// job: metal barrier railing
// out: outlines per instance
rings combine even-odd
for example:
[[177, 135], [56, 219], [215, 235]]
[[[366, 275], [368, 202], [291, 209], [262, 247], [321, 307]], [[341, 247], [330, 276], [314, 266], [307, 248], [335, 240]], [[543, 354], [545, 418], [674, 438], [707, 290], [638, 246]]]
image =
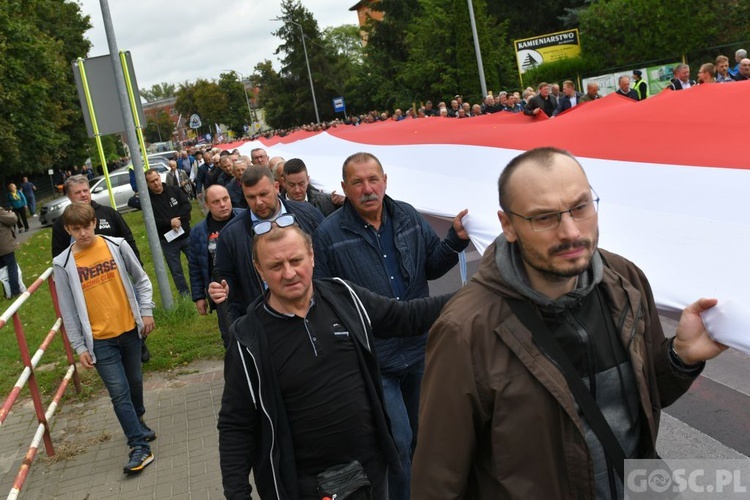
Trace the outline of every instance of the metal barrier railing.
[[[47, 455], [52, 457], [55, 453], [50, 434], [49, 423], [71, 379], [74, 381], [76, 393], [80, 393], [81, 388], [73, 351], [63, 327], [55, 285], [52, 276], [53, 268], [49, 268], [17, 299], [0, 317], [0, 330], [12, 319], [17, 341], [24, 368], [14, 387], [0, 407], [0, 430], [24, 387], [28, 384], [36, 415], [39, 424], [28, 451], [23, 460], [12, 489], [7, 498], [13, 500], [17, 498], [26, 479], [40, 443], [43, 439]], [[47, 280], [57, 319], [32, 358], [29, 349], [19, 313], [20, 308], [41, 286]], [[43, 355], [59, 332], [65, 350], [68, 366], [64, 377], [57, 389], [52, 401], [45, 412], [34, 371]]]

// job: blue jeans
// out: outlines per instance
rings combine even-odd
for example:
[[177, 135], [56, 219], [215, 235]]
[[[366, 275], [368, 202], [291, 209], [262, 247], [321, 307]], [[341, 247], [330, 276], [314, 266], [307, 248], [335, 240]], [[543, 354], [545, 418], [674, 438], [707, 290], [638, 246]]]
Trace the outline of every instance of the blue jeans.
[[8, 279], [12, 297], [13, 296], [20, 294], [20, 287], [18, 279], [18, 269], [15, 257], [14, 252], [0, 256], [0, 267], [7, 267]]
[[423, 361], [409, 367], [398, 373], [381, 374], [386, 409], [391, 425], [394, 440], [398, 451], [401, 468], [401, 472], [389, 471], [388, 478], [389, 500], [408, 500], [410, 496], [411, 460], [416, 444], [420, 388], [424, 370]]
[[33, 196], [27, 196], [27, 205], [31, 216], [34, 216], [36, 211], [36, 205], [35, 196], [31, 195]]
[[94, 338], [94, 354], [96, 358], [95, 366], [108, 391], [118, 420], [128, 441], [128, 446], [150, 448], [149, 444], [144, 440], [145, 435], [139, 419], [145, 412], [143, 400], [143, 383], [141, 365], [141, 351], [142, 341], [135, 329], [113, 338], [100, 340]]
[[161, 241], [161, 245], [167, 265], [170, 271], [176, 288], [181, 295], [189, 295], [190, 291], [185, 278], [180, 257], [180, 252], [184, 253], [189, 263], [190, 255], [190, 251], [189, 238], [183, 238], [171, 242]]

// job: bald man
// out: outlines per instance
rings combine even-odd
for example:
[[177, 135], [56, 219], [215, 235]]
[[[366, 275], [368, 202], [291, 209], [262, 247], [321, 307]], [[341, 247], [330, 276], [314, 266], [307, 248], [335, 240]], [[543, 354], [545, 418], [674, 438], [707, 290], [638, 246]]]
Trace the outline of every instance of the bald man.
[[[221, 230], [238, 214], [243, 211], [239, 209], [234, 209], [227, 189], [219, 184], [215, 184], [208, 187], [205, 192], [204, 202], [208, 211], [206, 218], [197, 224], [190, 235], [190, 244], [191, 250], [189, 265], [192, 298], [199, 314], [204, 315], [216, 308], [208, 296], [207, 291], [213, 272], [215, 263], [216, 247]], [[226, 327], [223, 323], [220, 314], [219, 323], [222, 339], [225, 339]]]

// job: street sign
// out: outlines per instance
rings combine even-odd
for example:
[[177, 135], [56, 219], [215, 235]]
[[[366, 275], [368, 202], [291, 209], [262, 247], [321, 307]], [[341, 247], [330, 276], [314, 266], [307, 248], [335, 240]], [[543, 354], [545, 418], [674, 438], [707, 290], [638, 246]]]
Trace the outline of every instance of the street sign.
[[202, 124], [201, 120], [198, 114], [192, 114], [190, 118], [189, 123], [189, 127], [195, 129], [200, 128]]
[[333, 106], [335, 112], [345, 112], [346, 109], [344, 99], [343, 97], [337, 97], [332, 99]]
[[[125, 121], [120, 106], [114, 79], [114, 70], [112, 60], [109, 55], [84, 59], [84, 68], [97, 124], [99, 135], [118, 134], [125, 131]], [[94, 137], [94, 133], [89, 109], [77, 60], [72, 62], [73, 75], [75, 80], [85, 124], [89, 137]], [[135, 71], [131, 59], [130, 52], [126, 52], [126, 60], [132, 88], [138, 89]], [[146, 120], [140, 99], [136, 99], [135, 103], [140, 121], [144, 125]]]

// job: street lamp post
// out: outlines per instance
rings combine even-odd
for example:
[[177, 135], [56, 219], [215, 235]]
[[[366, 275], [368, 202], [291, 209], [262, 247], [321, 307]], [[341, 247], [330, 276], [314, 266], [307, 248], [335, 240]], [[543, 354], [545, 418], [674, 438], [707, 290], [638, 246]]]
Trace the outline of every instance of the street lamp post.
[[161, 136], [159, 124], [156, 122], [150, 122], [150, 125], [152, 125], [156, 126], [160, 142], [164, 142], [162, 140], [162, 136]]
[[316, 123], [320, 124], [320, 121], [314, 88], [313, 79], [311, 73], [308, 56], [307, 52], [306, 47], [305, 37], [302, 25], [296, 22], [291, 20], [287, 20], [279, 18], [276, 18], [271, 21], [279, 21], [284, 22], [288, 21], [298, 27], [299, 27], [302, 39], [305, 58], [307, 69], [311, 90], [312, 97], [316, 118]]
[[470, 17], [470, 21], [474, 42], [479, 74], [480, 84], [483, 99], [486, 97], [488, 92], [485, 80], [483, 65], [478, 36], [472, 0], [468, 0], [468, 8]]

